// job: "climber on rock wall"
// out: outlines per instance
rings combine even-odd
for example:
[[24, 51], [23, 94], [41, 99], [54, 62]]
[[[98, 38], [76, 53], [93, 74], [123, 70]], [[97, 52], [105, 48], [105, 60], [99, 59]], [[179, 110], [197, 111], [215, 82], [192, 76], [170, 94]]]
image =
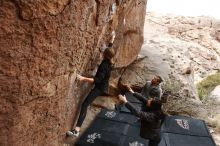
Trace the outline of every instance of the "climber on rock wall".
[[93, 102], [96, 97], [99, 96], [105, 95], [106, 91], [107, 92], [109, 84], [109, 80], [112, 68], [113, 68], [113, 57], [115, 56], [115, 52], [113, 48], [112, 49], [114, 38], [115, 37], [113, 34], [113, 38], [110, 42], [109, 45], [105, 49], [103, 53], [103, 60], [99, 66], [96, 74], [94, 78], [90, 78], [79, 75], [77, 75], [78, 80], [82, 82], [84, 81], [95, 85], [83, 102], [78, 120], [76, 126], [76, 127], [71, 130], [66, 132], [66, 135], [69, 136], [73, 136], [78, 137], [79, 135], [81, 125], [82, 125], [87, 113], [87, 109], [89, 105]]

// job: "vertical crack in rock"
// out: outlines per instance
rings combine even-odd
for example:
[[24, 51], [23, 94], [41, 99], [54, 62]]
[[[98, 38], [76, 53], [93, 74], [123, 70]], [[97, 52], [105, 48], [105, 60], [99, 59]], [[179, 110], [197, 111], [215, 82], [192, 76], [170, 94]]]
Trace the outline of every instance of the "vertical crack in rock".
[[27, 21], [27, 20], [22, 17], [21, 13], [21, 9], [17, 1], [15, 0], [10, 0], [14, 5], [16, 9], [16, 14], [18, 19], [20, 20]]
[[96, 4], [96, 17], [95, 22], [96, 26], [98, 26], [99, 18], [100, 8], [100, 4], [99, 0], [95, 0]]

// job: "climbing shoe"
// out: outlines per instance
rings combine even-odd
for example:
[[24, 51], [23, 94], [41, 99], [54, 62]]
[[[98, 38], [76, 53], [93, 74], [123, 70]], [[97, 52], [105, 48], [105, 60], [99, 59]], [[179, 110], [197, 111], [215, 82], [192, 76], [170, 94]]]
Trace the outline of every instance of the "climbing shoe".
[[75, 130], [69, 130], [71, 131], [67, 131], [66, 134], [67, 136], [71, 136], [78, 137], [79, 135], [79, 131]]

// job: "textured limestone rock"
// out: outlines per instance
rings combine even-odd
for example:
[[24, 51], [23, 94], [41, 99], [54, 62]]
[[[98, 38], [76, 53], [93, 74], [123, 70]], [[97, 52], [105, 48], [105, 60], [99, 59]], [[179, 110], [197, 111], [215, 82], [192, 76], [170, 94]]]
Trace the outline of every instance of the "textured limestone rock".
[[[146, 81], [150, 80], [152, 79], [154, 75], [161, 75], [163, 74], [162, 70], [157, 67], [159, 66], [157, 66], [151, 62], [151, 60], [147, 57], [145, 57], [137, 60], [126, 68], [125, 72], [122, 75], [120, 80], [120, 84], [124, 85], [126, 84], [130, 84], [133, 89], [139, 90], [145, 85]], [[164, 64], [165, 69], [169, 67], [168, 65]]]
[[145, 84], [147, 80], [151, 80], [154, 75], [160, 75], [165, 79], [166, 89], [172, 89], [172, 91], [176, 91], [184, 96], [196, 97], [196, 92], [194, 82], [194, 74], [183, 74], [183, 73], [187, 67], [192, 71], [188, 51], [185, 47], [187, 46], [186, 43], [172, 37], [165, 35], [163, 38], [162, 35], [158, 34], [158, 37], [152, 37], [146, 38], [146, 43], [142, 47], [142, 49], [139, 55], [139, 59], [137, 60], [127, 68], [121, 78], [122, 84], [132, 84], [130, 85], [139, 89]]
[[40, 0], [36, 1], [16, 0], [7, 1], [0, 0], [0, 86], [0, 127], [1, 131], [0, 138], [0, 145], [12, 145], [16, 146], [21, 145], [62, 145], [66, 130], [70, 129], [78, 112], [78, 107], [90, 86], [80, 84], [75, 81], [76, 73], [88, 76], [93, 76], [100, 61], [100, 51], [104, 44], [109, 41], [111, 32], [115, 29], [116, 35], [116, 39], [114, 43], [114, 48], [121, 58], [116, 60], [116, 66], [124, 66], [135, 60], [143, 40], [143, 28], [146, 4], [146, 0], [129, 0], [125, 1], [117, 0], [88, 0], [84, 1], [76, 0]]
[[213, 37], [213, 32], [215, 33], [220, 27], [219, 22], [215, 19], [204, 17], [192, 18], [194, 17], [172, 16], [159, 15], [152, 13], [147, 13], [147, 17], [146, 17], [144, 34], [145, 36], [144, 43], [140, 52], [138, 59], [127, 68], [123, 74], [121, 78], [122, 85], [128, 83], [135, 87], [142, 87], [145, 81], [150, 79], [155, 74], [159, 74], [167, 80], [166, 84], [166, 88], [168, 88], [177, 91], [183, 96], [197, 97], [196, 92], [195, 84], [207, 76], [220, 70], [220, 43], [216, 39], [215, 35]]
[[[119, 23], [123, 24], [118, 27], [118, 31], [119, 33], [117, 38], [116, 36], [116, 43], [119, 44], [117, 49], [118, 49], [117, 59], [116, 67], [122, 67], [128, 65], [133, 62], [136, 58], [141, 48], [143, 41], [143, 25], [145, 20], [145, 16], [144, 11], [145, 13], [145, 7], [146, 3], [145, 0], [131, 0], [124, 4], [124, 8], [126, 8], [126, 11], [122, 11], [123, 17], [123, 19], [120, 19]], [[142, 43], [136, 43], [136, 41], [140, 42]], [[140, 48], [138, 49], [133, 49], [135, 48]]]
[[215, 37], [218, 42], [220, 42], [220, 29], [215, 32]]
[[115, 105], [119, 103], [118, 97], [116, 95], [115, 97], [109, 96], [100, 96], [96, 98], [92, 104], [93, 106], [107, 109], [112, 110], [116, 109], [115, 108]]
[[214, 90], [210, 93], [210, 98], [214, 98], [218, 100], [220, 103], [220, 85], [219, 85], [217, 86], [216, 86]]

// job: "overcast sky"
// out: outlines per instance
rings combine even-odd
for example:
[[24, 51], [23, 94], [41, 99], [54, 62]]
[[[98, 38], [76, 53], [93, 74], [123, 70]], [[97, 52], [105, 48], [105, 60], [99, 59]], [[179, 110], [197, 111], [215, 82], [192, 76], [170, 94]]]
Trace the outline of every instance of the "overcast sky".
[[169, 13], [180, 15], [191, 16], [200, 16], [202, 15], [216, 17], [214, 18], [220, 19], [220, 0], [148, 0], [147, 7], [147, 11], [152, 11], [164, 14]]

